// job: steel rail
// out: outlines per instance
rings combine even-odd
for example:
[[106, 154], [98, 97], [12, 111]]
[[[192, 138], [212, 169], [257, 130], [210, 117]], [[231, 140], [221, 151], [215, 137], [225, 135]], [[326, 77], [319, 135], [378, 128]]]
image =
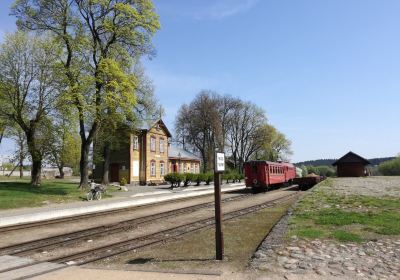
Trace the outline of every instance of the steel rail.
[[[101, 216], [114, 214], [128, 212], [141, 208], [153, 207], [156, 205], [162, 205], [174, 202], [188, 201], [194, 199], [208, 196], [212, 196], [212, 194], [203, 194], [193, 197], [185, 198], [181, 198], [169, 200], [161, 202], [156, 202], [143, 205], [134, 206], [130, 207], [125, 207], [117, 209], [111, 210], [100, 211], [91, 213], [77, 215], [61, 218], [48, 219], [46, 220], [35, 222], [31, 222], [7, 226], [0, 227], [0, 233], [19, 230], [27, 229], [29, 228], [40, 227], [48, 225], [61, 223], [79, 220], [86, 218], [91, 218]], [[229, 193], [238, 192], [235, 190], [226, 192], [224, 193]]]
[[[195, 211], [213, 206], [214, 202], [203, 203], [194, 205], [172, 210], [147, 216], [130, 219], [110, 224], [88, 228], [86, 229], [39, 239], [11, 245], [0, 248], [0, 255], [11, 255], [24, 256], [29, 255], [30, 252], [40, 249], [49, 249], [76, 242], [83, 239], [103, 236], [112, 233], [116, 233], [132, 229], [140, 225], [176, 215], [190, 213]], [[240, 200], [252, 195], [250, 194], [246, 194], [223, 199], [223, 203]]]

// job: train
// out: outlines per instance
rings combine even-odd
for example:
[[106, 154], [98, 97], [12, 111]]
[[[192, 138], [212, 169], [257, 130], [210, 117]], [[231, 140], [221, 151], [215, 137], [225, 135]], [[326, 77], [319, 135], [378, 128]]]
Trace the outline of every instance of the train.
[[257, 160], [253, 161], [248, 161], [244, 163], [245, 182], [246, 186], [251, 188], [256, 191], [257, 190], [268, 190], [274, 187], [287, 183], [291, 184], [296, 177], [296, 168], [293, 164], [285, 162], [276, 162]]
[[312, 174], [305, 177], [296, 177], [296, 168], [293, 164], [285, 162], [276, 162], [256, 160], [257, 161], [249, 161], [244, 163], [244, 170], [246, 187], [252, 188], [255, 191], [266, 190], [286, 184], [296, 184], [302, 191], [312, 187], [326, 178], [318, 175]]

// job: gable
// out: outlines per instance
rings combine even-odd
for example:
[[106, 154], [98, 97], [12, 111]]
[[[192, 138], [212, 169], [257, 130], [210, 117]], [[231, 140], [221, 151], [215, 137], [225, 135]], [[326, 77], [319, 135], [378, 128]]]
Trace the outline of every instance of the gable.
[[364, 165], [366, 165], [370, 164], [370, 162], [362, 157], [352, 152], [350, 152], [345, 155], [332, 164], [334, 166], [344, 163], [360, 163]]

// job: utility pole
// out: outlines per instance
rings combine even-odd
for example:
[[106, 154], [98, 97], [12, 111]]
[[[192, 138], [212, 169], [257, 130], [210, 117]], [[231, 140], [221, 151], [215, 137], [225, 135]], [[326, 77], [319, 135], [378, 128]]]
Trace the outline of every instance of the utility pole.
[[214, 175], [214, 186], [215, 208], [215, 230], [216, 252], [216, 260], [223, 260], [224, 251], [224, 247], [222, 227], [222, 221], [221, 198], [221, 174], [225, 169], [225, 157], [224, 153], [220, 153], [216, 152], [215, 154]]

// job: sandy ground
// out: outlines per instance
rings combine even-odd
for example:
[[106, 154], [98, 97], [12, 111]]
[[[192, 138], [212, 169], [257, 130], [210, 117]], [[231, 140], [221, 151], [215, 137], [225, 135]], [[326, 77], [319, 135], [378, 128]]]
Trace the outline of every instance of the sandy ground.
[[222, 279], [218, 276], [206, 275], [166, 273], [132, 271], [110, 270], [90, 269], [79, 267], [68, 267], [68, 268], [44, 275], [32, 278], [32, 279], [37, 280], [71, 279], [75, 280], [79, 279], [92, 280], [156, 280], [162, 279], [169, 280], [205, 280]]

